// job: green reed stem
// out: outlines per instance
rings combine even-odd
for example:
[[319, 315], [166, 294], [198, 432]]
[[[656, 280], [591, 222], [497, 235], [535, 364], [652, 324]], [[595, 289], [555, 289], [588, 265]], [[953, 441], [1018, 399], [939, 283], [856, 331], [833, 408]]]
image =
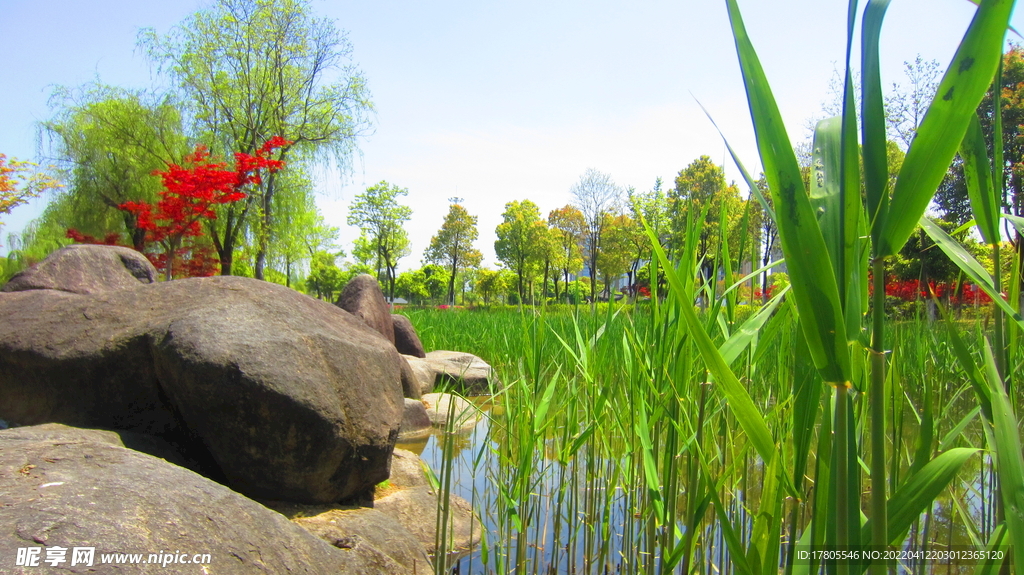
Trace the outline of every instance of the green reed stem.
[[[849, 449], [848, 441], [849, 437], [847, 418], [847, 406], [849, 394], [849, 384], [844, 381], [836, 385], [835, 426], [836, 472], [836, 542], [840, 549], [848, 548], [850, 542], [849, 523], [850, 512], [849, 505], [849, 479], [848, 475]], [[837, 564], [837, 574], [842, 575], [849, 575], [849, 564], [840, 560]]]
[[[879, 550], [888, 543], [887, 524], [886, 471], [885, 446], [886, 437], [885, 428], [885, 372], [886, 366], [884, 340], [885, 317], [884, 313], [885, 295], [885, 278], [884, 261], [880, 258], [875, 258], [872, 262], [874, 307], [872, 317], [873, 324], [871, 347], [871, 380], [869, 393], [871, 424], [871, 513], [874, 519], [870, 542]], [[871, 574], [876, 575], [883, 575], [887, 572], [884, 562], [874, 561], [871, 566]]]

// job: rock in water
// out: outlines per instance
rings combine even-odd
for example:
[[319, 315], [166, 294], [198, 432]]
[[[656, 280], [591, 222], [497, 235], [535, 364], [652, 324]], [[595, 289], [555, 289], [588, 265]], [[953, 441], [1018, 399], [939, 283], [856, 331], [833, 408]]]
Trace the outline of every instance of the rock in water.
[[418, 437], [427, 436], [433, 425], [422, 400], [416, 399], [406, 398], [404, 404], [404, 414], [400, 432], [400, 440], [407, 440], [411, 438]]
[[427, 416], [434, 425], [443, 429], [450, 429], [454, 432], [464, 432], [473, 429], [482, 417], [481, 411], [470, 402], [458, 396], [446, 393], [430, 393], [423, 395], [421, 400], [424, 405]]
[[444, 381], [450, 382], [455, 388], [465, 395], [476, 395], [490, 393], [492, 388], [496, 388], [499, 383], [490, 365], [475, 355], [463, 352], [454, 351], [436, 350], [426, 354], [426, 360], [437, 374], [437, 383]]
[[425, 359], [426, 353], [416, 331], [408, 317], [398, 314], [392, 314], [393, 327], [395, 338], [395, 345], [399, 353]]
[[393, 346], [383, 345], [380, 336], [351, 314], [282, 286], [246, 278], [223, 276], [180, 280], [83, 295], [48, 289], [0, 293], [0, 418], [23, 425], [50, 422], [136, 431], [161, 437], [181, 446], [187, 459], [206, 461], [233, 488], [252, 497], [314, 503], [332, 502], [364, 495], [388, 476], [388, 465], [403, 413], [400, 358]]
[[336, 305], [361, 319], [384, 337], [393, 345], [395, 344], [395, 334], [391, 317], [389, 306], [376, 279], [367, 274], [360, 274], [348, 282], [340, 295]]
[[425, 575], [431, 572], [433, 567], [420, 540], [394, 519], [372, 508], [350, 508], [346, 509], [333, 509], [311, 517], [293, 518], [294, 523], [338, 548], [346, 550], [361, 551], [366, 555], [386, 557], [401, 566], [406, 572]]
[[[27, 567], [25, 572], [50, 572], [45, 548], [65, 548], [64, 561], [53, 568], [74, 573], [121, 573], [125, 565], [100, 564], [104, 555], [111, 553], [142, 553], [140, 564], [149, 560], [149, 554], [163, 553], [156, 561], [178, 561], [164, 566], [166, 572], [190, 573], [253, 574], [301, 573], [306, 574], [405, 575], [428, 572], [423, 565], [411, 566], [405, 556], [394, 556], [388, 547], [361, 544], [358, 523], [341, 527], [351, 544], [332, 546], [279, 514], [191, 471], [115, 445], [85, 430], [77, 439], [73, 430], [61, 430], [59, 439], [39, 439], [13, 429], [0, 432], [0, 493], [4, 494], [0, 512], [0, 570], [14, 569], [18, 548], [39, 548], [39, 568]], [[71, 565], [75, 547], [94, 548], [92, 565]], [[374, 522], [370, 531], [378, 540], [388, 531], [386, 523]], [[394, 528], [390, 537], [410, 542], [412, 538], [403, 528]], [[194, 561], [208, 564], [208, 570], [190, 562]], [[128, 567], [133, 572], [152, 568]]]
[[15, 275], [0, 291], [7, 292], [46, 289], [57, 290], [80, 294], [89, 294], [122, 289], [132, 289], [156, 282], [157, 270], [140, 252], [125, 247], [76, 244], [61, 248], [37, 264]]
[[439, 377], [439, 373], [435, 368], [428, 360], [408, 355], [402, 355], [414, 374], [416, 379], [420, 386], [420, 395], [432, 392]]

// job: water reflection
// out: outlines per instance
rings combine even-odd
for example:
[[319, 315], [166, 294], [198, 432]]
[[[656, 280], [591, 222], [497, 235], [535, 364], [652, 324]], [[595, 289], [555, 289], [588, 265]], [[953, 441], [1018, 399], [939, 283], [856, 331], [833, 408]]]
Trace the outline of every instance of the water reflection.
[[[486, 565], [480, 548], [460, 560], [453, 571], [462, 574], [507, 572], [560, 574], [593, 573], [632, 573], [648, 569], [657, 572], [665, 549], [674, 549], [692, 535], [694, 556], [691, 572], [732, 574], [734, 568], [723, 528], [709, 502], [693, 534], [681, 520], [672, 531], [656, 528], [650, 514], [651, 496], [642, 480], [638, 457], [626, 451], [626, 444], [621, 437], [601, 437], [601, 454], [614, 454], [612, 459], [592, 452], [588, 443], [568, 461], [559, 461], [558, 441], [552, 436], [531, 457], [529, 497], [518, 501], [511, 487], [517, 473], [500, 459], [509, 439], [503, 412], [492, 408], [488, 397], [471, 398], [486, 415], [473, 430], [452, 437], [452, 493], [469, 501], [480, 516], [490, 545]], [[991, 460], [987, 456], [973, 458], [963, 468], [954, 487], [936, 499], [929, 514], [913, 524], [907, 536], [907, 548], [941, 549], [950, 546], [974, 546], [972, 536], [985, 540], [993, 528]], [[745, 542], [751, 539], [763, 481], [764, 463], [755, 456], [745, 456], [740, 462], [722, 461], [745, 470], [736, 482], [720, 486], [722, 503], [739, 538]], [[436, 431], [426, 438], [397, 445], [420, 455], [437, 474], [444, 464], [442, 435]], [[909, 562], [896, 567], [896, 573], [973, 573], [975, 565], [917, 564]], [[681, 488], [673, 502], [677, 517], [686, 517], [688, 501]], [[913, 445], [918, 429], [916, 425], [901, 426], [905, 445]], [[967, 428], [965, 442], [980, 445], [982, 432], [974, 427]], [[785, 569], [787, 536], [784, 529], [778, 558], [780, 570]], [[781, 517], [788, 517], [799, 502], [787, 496]], [[804, 502], [813, 494], [813, 475], [806, 479]], [[809, 523], [808, 505], [801, 506], [801, 530]], [[904, 459], [896, 467], [903, 476], [909, 473], [910, 462]], [[682, 477], [690, 471], [680, 460], [679, 472]], [[865, 488], [863, 508], [867, 509], [869, 494]], [[814, 468], [814, 453], [809, 458], [809, 470]], [[503, 517], [497, 512], [503, 506], [507, 511]]]

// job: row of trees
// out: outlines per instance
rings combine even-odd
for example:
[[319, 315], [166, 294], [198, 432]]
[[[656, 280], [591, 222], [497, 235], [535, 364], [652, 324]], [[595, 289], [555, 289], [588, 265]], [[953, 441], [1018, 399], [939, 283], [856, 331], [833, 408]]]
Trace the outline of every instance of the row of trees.
[[[55, 116], [42, 127], [65, 187], [53, 196], [42, 218], [10, 243], [12, 258], [24, 266], [67, 241], [69, 229], [83, 237], [117, 237], [117, 242], [143, 250], [153, 231], [140, 210], [123, 209], [131, 205], [157, 206], [164, 186], [153, 174], [183, 163], [200, 142], [217, 158], [236, 153], [253, 157], [271, 136], [281, 136], [274, 160], [287, 163], [288, 169], [269, 172], [236, 201], [212, 204], [189, 243], [195, 253], [212, 253], [218, 273], [247, 275], [304, 288], [318, 297], [334, 298], [340, 282], [356, 273], [375, 273], [391, 296], [454, 303], [457, 293], [477, 292], [484, 301], [496, 296], [520, 302], [533, 300], [613, 297], [612, 289], [623, 283], [632, 293], [652, 283], [643, 264], [651, 258], [650, 243], [640, 220], [647, 221], [663, 249], [676, 256], [683, 245], [695, 246], [705, 280], [711, 279], [717, 265], [735, 272], [766, 266], [773, 258], [776, 237], [767, 193], [761, 202], [742, 197], [736, 185], [727, 183], [723, 168], [704, 155], [684, 167], [666, 190], [659, 178], [650, 190], [622, 189], [606, 174], [589, 169], [571, 189], [572, 203], [545, 214], [529, 199], [509, 202], [496, 229], [495, 251], [504, 270], [480, 270], [477, 221], [455, 197], [443, 223], [425, 251], [421, 269], [398, 275], [399, 261], [411, 252], [405, 225], [413, 211], [402, 203], [409, 190], [380, 181], [354, 199], [346, 222], [362, 230], [348, 255], [337, 246], [338, 230], [323, 220], [313, 200], [311, 171], [318, 163], [346, 167], [359, 135], [367, 130], [372, 107], [361, 73], [351, 65], [351, 46], [331, 22], [315, 19], [306, 0], [217, 0], [209, 10], [196, 13], [164, 37], [149, 29], [140, 34], [139, 45], [173, 86], [168, 92], [136, 91], [97, 84], [54, 92]], [[1018, 46], [1005, 55], [1002, 92], [1007, 182], [1006, 209], [1020, 216], [1024, 211], [1024, 59]], [[937, 65], [919, 60], [907, 65], [907, 86], [895, 87], [887, 102], [890, 130], [890, 170], [895, 173], [936, 85]], [[932, 256], [938, 253], [923, 241], [909, 244], [892, 271], [924, 282], [945, 280], [942, 275], [953, 269]], [[962, 165], [956, 161], [936, 198], [936, 209], [951, 223], [963, 223], [969, 214]], [[57, 183], [35, 177], [17, 189], [33, 193]], [[0, 180], [27, 167], [0, 158]], [[985, 130], [992, 125], [991, 94], [980, 107]], [[6, 193], [0, 213], [15, 205]], [[767, 273], [761, 279], [761, 294], [769, 293]], [[811, 171], [809, 154], [804, 166], [808, 187]], [[752, 191], [766, 191], [763, 178]]]

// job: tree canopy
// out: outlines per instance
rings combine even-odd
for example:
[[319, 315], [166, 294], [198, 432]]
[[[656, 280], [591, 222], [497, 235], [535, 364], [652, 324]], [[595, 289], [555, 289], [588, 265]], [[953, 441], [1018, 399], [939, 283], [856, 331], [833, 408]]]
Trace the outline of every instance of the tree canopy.
[[409, 240], [403, 224], [411, 218], [412, 209], [398, 203], [398, 198], [408, 195], [408, 190], [382, 181], [355, 197], [349, 209], [347, 224], [359, 227], [365, 236], [367, 244], [372, 248], [376, 256], [377, 278], [381, 277], [382, 270], [389, 285], [389, 296], [394, 299], [396, 275], [398, 260], [409, 254]]
[[449, 270], [447, 303], [454, 305], [455, 299], [455, 282], [458, 272], [471, 266], [479, 265], [483, 256], [472, 246], [478, 236], [477, 224], [478, 218], [469, 214], [462, 205], [453, 202], [437, 234], [432, 237], [424, 258], [427, 262], [440, 264]]
[[[292, 143], [280, 150], [278, 160], [290, 155], [329, 161], [346, 169], [359, 136], [367, 131], [372, 108], [364, 77], [351, 62], [352, 48], [345, 35], [330, 20], [313, 18], [309, 0], [216, 0], [209, 9], [196, 12], [164, 37], [149, 29], [140, 32], [140, 43], [149, 57], [175, 80], [193, 124], [193, 133], [213, 139], [221, 151], [252, 153], [267, 139], [278, 135]], [[231, 273], [234, 252], [243, 232], [248, 229], [256, 242], [254, 275], [262, 280], [274, 219], [274, 194], [292, 192], [271, 174], [243, 203], [223, 207], [220, 217], [209, 222], [210, 233], [219, 252], [224, 275]]]

